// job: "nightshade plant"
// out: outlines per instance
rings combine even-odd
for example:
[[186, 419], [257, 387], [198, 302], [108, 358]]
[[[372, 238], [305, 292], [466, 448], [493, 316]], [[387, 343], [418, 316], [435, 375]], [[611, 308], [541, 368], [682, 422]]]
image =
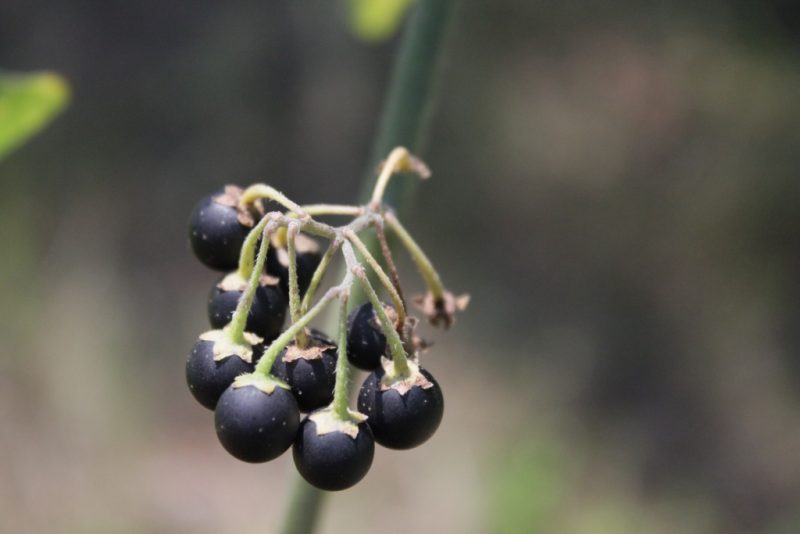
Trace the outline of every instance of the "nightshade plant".
[[[263, 462], [276, 458], [292, 446], [296, 468], [311, 485], [331, 491], [349, 488], [363, 478], [371, 466], [375, 443], [397, 449], [415, 448], [432, 436], [441, 421], [444, 406], [441, 388], [430, 372], [419, 366], [419, 354], [427, 345], [413, 333], [418, 320], [409, 314], [384, 230], [389, 229], [409, 251], [429, 291], [414, 301], [433, 325], [448, 328], [469, 300], [467, 296], [456, 297], [446, 290], [429, 259], [383, 201], [384, 191], [393, 173], [412, 172], [425, 179], [431, 174], [425, 164], [400, 146], [392, 151], [381, 167], [370, 203], [364, 206], [317, 204], [300, 206], [270, 186], [258, 183], [243, 190], [231, 185], [201, 201], [191, 216], [189, 234], [192, 247], [198, 259], [211, 268], [232, 270], [212, 288], [208, 318], [215, 329], [201, 334], [187, 360], [186, 375], [188, 386], [200, 404], [215, 411], [216, 434], [226, 451], [245, 462]], [[335, 341], [308, 326], [334, 300], [339, 300], [339, 332]], [[343, 279], [315, 300], [322, 280], [334, 257], [341, 252], [347, 268]], [[359, 393], [357, 412], [348, 407], [350, 363], [370, 372]], [[370, 229], [376, 233], [386, 271], [358, 235]], [[369, 301], [348, 315], [348, 300], [355, 283], [362, 288]], [[350, 223], [336, 227], [314, 219], [318, 216], [352, 216]], [[389, 300], [382, 303], [368, 275], [369, 268]], [[286, 273], [270, 271], [270, 258], [282, 258]], [[307, 236], [326, 239], [329, 243], [323, 255]], [[286, 211], [266, 211], [266, 201], [278, 202]], [[290, 325], [280, 333], [288, 300]], [[282, 294], [281, 284], [272, 275], [284, 278], [288, 297]], [[301, 293], [301, 266], [307, 269]], [[297, 245], [305, 238], [302, 253]], [[301, 423], [301, 412], [308, 413]]]

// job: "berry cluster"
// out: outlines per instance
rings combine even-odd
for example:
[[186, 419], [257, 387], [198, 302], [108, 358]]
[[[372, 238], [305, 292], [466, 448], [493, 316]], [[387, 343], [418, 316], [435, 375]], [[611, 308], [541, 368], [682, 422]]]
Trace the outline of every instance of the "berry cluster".
[[[406, 305], [384, 231], [388, 227], [411, 254], [428, 288], [428, 294], [415, 300], [433, 325], [451, 326], [455, 312], [465, 308], [468, 296], [456, 297], [445, 290], [430, 261], [394, 215], [381, 202], [389, 178], [397, 172], [414, 172], [425, 178], [430, 175], [426, 166], [401, 147], [394, 149], [381, 168], [371, 202], [363, 207], [323, 204], [300, 206], [269, 186], [257, 184], [243, 190], [231, 185], [202, 200], [191, 214], [189, 240], [195, 256], [209, 268], [227, 272], [212, 287], [208, 301], [208, 318], [213, 329], [199, 336], [186, 362], [186, 380], [193, 395], [201, 405], [214, 411], [217, 436], [226, 451], [245, 462], [268, 462], [292, 447], [297, 470], [311, 485], [330, 491], [349, 488], [364, 477], [372, 464], [375, 442], [391, 449], [408, 449], [421, 444], [434, 434], [442, 418], [444, 405], [441, 389], [431, 373], [419, 366], [419, 354], [426, 344], [413, 333], [418, 320], [407, 314]], [[308, 326], [326, 306], [339, 299], [339, 337], [336, 341]], [[330, 264], [340, 250], [347, 267], [343, 280], [314, 301], [317, 290]], [[358, 394], [358, 412], [348, 408], [350, 364], [369, 373]], [[377, 234], [386, 270], [372, 254], [358, 234], [371, 229]], [[348, 300], [356, 282], [369, 300], [348, 314]], [[336, 228], [313, 218], [322, 215], [352, 216], [350, 223]], [[367, 266], [390, 298], [383, 303], [371, 283]], [[266, 211], [267, 201], [278, 202], [286, 211]], [[323, 254], [317, 242], [310, 235], [330, 241]], [[291, 325], [283, 329], [288, 305]]]

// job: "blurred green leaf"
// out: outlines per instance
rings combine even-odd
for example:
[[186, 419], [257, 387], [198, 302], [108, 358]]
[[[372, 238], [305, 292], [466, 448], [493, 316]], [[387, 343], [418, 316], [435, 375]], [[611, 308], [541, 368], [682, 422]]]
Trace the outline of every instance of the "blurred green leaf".
[[348, 8], [348, 22], [354, 34], [360, 38], [369, 41], [378, 41], [386, 39], [394, 34], [414, 0], [347, 0]]
[[65, 80], [57, 74], [48, 72], [26, 73], [13, 73], [0, 71], [0, 160], [40, 130], [64, 108], [69, 98], [69, 87]]

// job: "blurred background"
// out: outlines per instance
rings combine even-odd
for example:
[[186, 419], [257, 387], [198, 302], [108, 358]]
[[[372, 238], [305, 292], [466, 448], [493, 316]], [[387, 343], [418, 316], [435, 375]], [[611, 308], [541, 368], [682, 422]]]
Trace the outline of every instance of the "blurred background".
[[[320, 533], [405, 532], [512, 533], [800, 533], [800, 58], [800, 9], [790, 0], [684, 2], [471, 0], [458, 3], [444, 48], [436, 99], [422, 151], [435, 176], [419, 186], [403, 218], [454, 291], [472, 293], [472, 305], [450, 332], [424, 330], [436, 343], [423, 360], [442, 385], [447, 403], [443, 426], [427, 445], [405, 453], [378, 449], [373, 469], [360, 485], [326, 500]], [[204, 300], [216, 275], [199, 266], [187, 248], [186, 225], [193, 203], [224, 183], [268, 182], [299, 202], [350, 202], [357, 197], [399, 38], [372, 43], [353, 36], [343, 2], [125, 2], [4, 0], [0, 5], [0, 68], [18, 71], [53, 69], [70, 81], [71, 103], [52, 125], [0, 163], [0, 256], [0, 532], [275, 532], [293, 467], [290, 455], [257, 467], [235, 461], [217, 444], [211, 415], [189, 396], [183, 376], [187, 350], [206, 325]], [[408, 294], [423, 289], [406, 259], [400, 262]]]

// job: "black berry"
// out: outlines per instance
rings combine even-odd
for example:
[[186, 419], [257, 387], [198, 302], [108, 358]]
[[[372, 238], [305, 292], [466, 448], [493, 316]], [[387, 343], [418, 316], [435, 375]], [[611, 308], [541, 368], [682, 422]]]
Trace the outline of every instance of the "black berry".
[[215, 424], [218, 438], [225, 449], [233, 456], [243, 461], [254, 463], [269, 461], [279, 456], [291, 446], [296, 436], [299, 424], [299, 411], [293, 395], [287, 390], [278, 386], [269, 394], [252, 385], [246, 385], [241, 387], [230, 386], [220, 398], [215, 411]]
[[312, 485], [320, 489], [331, 491], [343, 490], [353, 486], [365, 476], [372, 464], [374, 453], [374, 437], [366, 421], [357, 425], [358, 434], [354, 437], [341, 431], [335, 430], [321, 435], [317, 434], [317, 424], [307, 417], [301, 424], [293, 448], [293, 456], [296, 467], [303, 478]]
[[335, 344], [319, 334], [312, 334], [308, 348], [300, 349], [295, 344], [290, 345], [279, 354], [273, 365], [272, 374], [289, 384], [301, 411], [308, 412], [326, 406], [332, 402], [335, 382], [335, 372], [337, 357], [337, 352]]
[[360, 390], [358, 400], [358, 410], [369, 417], [369, 425], [373, 432], [376, 442], [388, 448], [397, 449], [408, 449], [420, 445], [432, 436], [440, 424], [443, 415], [444, 403], [442, 393], [438, 384], [429, 372], [420, 368], [417, 382], [412, 384], [403, 383], [407, 387], [393, 388], [381, 388], [381, 380], [385, 373], [382, 368], [368, 375]]
[[189, 230], [189, 239], [192, 250], [197, 258], [208, 267], [218, 270], [227, 271], [235, 269], [238, 263], [241, 247], [250, 229], [240, 222], [236, 203], [241, 190], [234, 186], [226, 186], [224, 191], [204, 198], [196, 205], [190, 217]]
[[[186, 367], [186, 377], [187, 383], [193, 395], [201, 405], [213, 410], [222, 394], [238, 375], [253, 372], [253, 365], [233, 354], [220, 360], [214, 360], [214, 341], [204, 340], [197, 340], [187, 360]], [[260, 356], [260, 348], [254, 347], [253, 362]]]
[[[277, 280], [265, 278], [256, 290], [251, 308], [246, 322], [245, 331], [254, 333], [266, 341], [271, 341], [279, 335], [285, 320], [287, 301], [286, 293], [277, 285]], [[245, 286], [235, 287], [225, 287], [226, 276], [213, 286], [209, 295], [207, 307], [209, 322], [213, 328], [222, 328], [230, 322], [239, 300], [244, 292]]]
[[363, 370], [370, 371], [377, 369], [380, 365], [382, 356], [386, 351], [386, 339], [380, 327], [377, 316], [371, 303], [367, 302], [351, 312], [348, 321], [347, 354], [349, 361], [356, 367]]

